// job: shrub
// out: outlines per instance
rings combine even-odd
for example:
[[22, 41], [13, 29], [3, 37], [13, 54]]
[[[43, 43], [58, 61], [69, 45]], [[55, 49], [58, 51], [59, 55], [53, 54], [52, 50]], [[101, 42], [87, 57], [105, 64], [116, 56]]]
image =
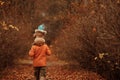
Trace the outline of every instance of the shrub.
[[119, 7], [119, 2], [118, 4], [117, 0], [115, 1], [109, 0], [111, 1], [102, 1], [92, 0], [85, 3], [83, 0], [82, 3], [75, 2], [71, 2], [69, 5], [68, 11], [68, 15], [63, 19], [67, 20], [64, 25], [65, 29], [62, 30], [60, 34], [57, 38], [55, 42], [55, 52], [59, 54], [55, 54], [58, 56], [62, 59], [69, 61], [73, 61], [79, 63], [81, 67], [97, 72], [108, 79], [109, 80], [113, 79], [118, 80], [120, 75], [120, 54], [119, 56], [120, 49], [120, 45], [119, 47], [120, 41], [120, 35], [119, 37], [120, 31], [119, 25], [120, 26], [119, 20], [120, 21], [119, 16], [120, 18], [119, 13], [120, 13], [118, 9]]
[[[31, 19], [28, 18], [30, 17], [32, 12], [31, 9], [34, 7], [29, 5], [33, 5], [33, 4], [32, 0], [31, 1], [29, 0], [29, 2], [25, 1], [17, 0], [18, 1], [14, 0], [4, 0], [0, 1], [0, 2], [0, 15], [1, 13], [0, 18], [0, 47], [1, 45], [0, 54], [0, 63], [1, 63], [0, 67], [0, 71], [7, 67], [8, 66], [12, 66], [14, 64], [14, 60], [15, 60], [20, 57], [25, 55], [29, 48], [31, 42], [30, 39], [28, 42], [28, 39], [33, 38], [30, 37], [32, 33], [31, 29], [32, 24]], [[28, 5], [25, 5], [26, 4]]]

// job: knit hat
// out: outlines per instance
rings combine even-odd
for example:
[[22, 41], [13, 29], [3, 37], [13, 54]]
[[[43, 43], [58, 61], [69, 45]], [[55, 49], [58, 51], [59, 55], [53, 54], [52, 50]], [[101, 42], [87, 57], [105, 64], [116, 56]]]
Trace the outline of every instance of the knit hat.
[[45, 26], [46, 25], [42, 24], [38, 26], [39, 31], [40, 30], [44, 30], [45, 28]]
[[37, 38], [39, 37], [35, 38], [34, 43], [38, 44], [41, 43], [39, 44], [44, 43], [45, 43], [45, 39], [43, 38]]
[[44, 34], [47, 34], [47, 31], [43, 30], [45, 29], [45, 25], [43, 24], [41, 25], [39, 25], [37, 30], [36, 28], [35, 31], [36, 32], [40, 32]]
[[35, 33], [38, 32], [40, 32], [46, 35], [47, 33], [47, 31], [43, 30], [35, 29]]

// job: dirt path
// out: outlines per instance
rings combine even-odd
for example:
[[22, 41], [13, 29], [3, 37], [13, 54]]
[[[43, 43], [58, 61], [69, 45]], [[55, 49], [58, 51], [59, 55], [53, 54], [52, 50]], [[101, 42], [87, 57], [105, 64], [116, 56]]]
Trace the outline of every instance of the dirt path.
[[[77, 68], [77, 66], [73, 66], [75, 67], [71, 70], [72, 69], [69, 69], [68, 63], [67, 63], [63, 61], [58, 60], [52, 57], [49, 58], [49, 59], [47, 71], [47, 76], [48, 80], [105, 80], [102, 77], [97, 74], [93, 72], [87, 71], [86, 70]], [[19, 60], [19, 64], [16, 64], [15, 66], [7, 68], [3, 73], [2, 75], [3, 75], [1, 79], [0, 80], [34, 80], [33, 77], [34, 79], [33, 74], [33, 69], [31, 60], [27, 59], [23, 59], [25, 60]]]

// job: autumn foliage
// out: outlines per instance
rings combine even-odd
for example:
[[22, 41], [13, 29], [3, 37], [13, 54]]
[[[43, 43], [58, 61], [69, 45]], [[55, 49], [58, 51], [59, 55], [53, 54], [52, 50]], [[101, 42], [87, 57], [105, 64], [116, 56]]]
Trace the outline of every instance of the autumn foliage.
[[[57, 54], [60, 58], [65, 60], [68, 61], [72, 61], [78, 63], [81, 67], [97, 72], [103, 76], [110, 80], [113, 79], [118, 80], [120, 75], [120, 54], [119, 56], [120, 48], [120, 24], [120, 19], [119, 12], [120, 14], [119, 8], [120, 4], [118, 0], [103, 1], [103, 0], [100, 1], [96, 0], [84, 0], [86, 1], [80, 0], [82, 1], [68, 1], [67, 7], [66, 8], [61, 14], [63, 20], [64, 26], [60, 33], [60, 35], [56, 38], [54, 47]], [[65, 14], [67, 15], [62, 15]]]
[[0, 33], [0, 43], [1, 47], [0, 54], [0, 62], [4, 65], [0, 65], [1, 69], [11, 64], [18, 55], [25, 55], [25, 54], [31, 45], [33, 38], [31, 37], [34, 31], [34, 30], [39, 24], [44, 23], [48, 32], [47, 37], [46, 35], [46, 40], [49, 45], [53, 45], [53, 49], [56, 54], [59, 58], [64, 60], [70, 62], [76, 63], [80, 65], [80, 67], [84, 68], [88, 70], [91, 70], [100, 74], [109, 80], [113, 79], [114, 80], [119, 80], [120, 78], [120, 24], [120, 0], [34, 0], [24, 0], [0, 0]]
[[[31, 26], [32, 22], [30, 21], [32, 20], [27, 18], [30, 16], [31, 16], [32, 11], [30, 11], [32, 7], [30, 6], [32, 2], [30, 1], [29, 0], [29, 5], [25, 5], [27, 6], [24, 5], [28, 3], [25, 1], [23, 5], [23, 2], [20, 0], [0, 0], [0, 15], [1, 13], [0, 18], [0, 48], [1, 46], [0, 53], [0, 61], [1, 65], [0, 66], [0, 70], [5, 70], [2, 68], [8, 67], [6, 66], [11, 66], [13, 65], [15, 60], [17, 60], [17, 58], [21, 58], [20, 57], [25, 55], [27, 50], [30, 48], [27, 46], [31, 44], [30, 40], [28, 42], [28, 38], [29, 40], [32, 33], [31, 30], [32, 29], [28, 27]], [[28, 11], [29, 9], [29, 13]]]

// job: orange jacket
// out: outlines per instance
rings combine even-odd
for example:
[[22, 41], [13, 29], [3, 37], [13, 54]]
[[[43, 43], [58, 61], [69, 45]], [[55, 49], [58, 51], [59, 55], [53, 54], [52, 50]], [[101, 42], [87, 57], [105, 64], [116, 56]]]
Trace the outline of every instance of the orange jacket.
[[41, 46], [33, 45], [30, 51], [29, 52], [29, 56], [33, 57], [33, 66], [35, 67], [46, 66], [46, 59], [47, 55], [50, 55], [51, 53], [51, 52], [49, 48], [46, 44], [45, 44]]

